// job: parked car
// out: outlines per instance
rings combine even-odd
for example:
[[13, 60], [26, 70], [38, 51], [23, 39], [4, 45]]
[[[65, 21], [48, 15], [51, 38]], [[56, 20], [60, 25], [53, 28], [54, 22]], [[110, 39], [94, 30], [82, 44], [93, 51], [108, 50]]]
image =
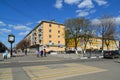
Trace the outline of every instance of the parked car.
[[75, 50], [68, 50], [67, 49], [66, 54], [75, 54]]
[[104, 51], [103, 56], [105, 58], [110, 58], [114, 59], [115, 58], [119, 58], [120, 56], [120, 54], [118, 50], [113, 50], [111, 51]]
[[50, 54], [55, 52], [57, 51], [51, 50], [46, 53]]

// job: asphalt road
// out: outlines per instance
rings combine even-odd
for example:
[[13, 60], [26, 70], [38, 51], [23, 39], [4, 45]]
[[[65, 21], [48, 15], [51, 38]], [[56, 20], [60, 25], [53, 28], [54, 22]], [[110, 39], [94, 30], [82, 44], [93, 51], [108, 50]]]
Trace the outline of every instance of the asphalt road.
[[[23, 67], [32, 67], [33, 70], [35, 68], [32, 66], [38, 66], [42, 67], [46, 66], [50, 68], [56, 68], [56, 66], [59, 70], [60, 67], [64, 67], [63, 64], [77, 64], [94, 67], [96, 68], [105, 69], [105, 71], [89, 74], [82, 75], [78, 75], [66, 77], [61, 79], [56, 79], [59, 80], [119, 80], [120, 78], [120, 63], [116, 61], [120, 61], [120, 59], [104, 59], [100, 58], [92, 59], [82, 59], [84, 60], [78, 59], [71, 59], [59, 58], [55, 56], [50, 56], [41, 58], [37, 58], [34, 56], [35, 57], [25, 56], [23, 57], [18, 57], [10, 59], [3, 61], [1, 59], [0, 64], [0, 69], [11, 68], [12, 70], [13, 79], [11, 80], [31, 80], [31, 79], [25, 71], [24, 69], [23, 71]], [[35, 79], [38, 80], [40, 79]], [[55, 66], [52, 66], [53, 65]]]
[[79, 62], [81, 63], [88, 66], [91, 66], [99, 68], [106, 69], [107, 71], [96, 73], [86, 75], [78, 76], [71, 77], [62, 79], [59, 80], [120, 80], [120, 62], [116, 62], [120, 59], [113, 59], [115, 60], [111, 59], [104, 59], [95, 61], [94, 60], [85, 62]]
[[[12, 61], [14, 62], [10, 61], [12, 62], [6, 62], [8, 61], [1, 63], [0, 64], [0, 68], [12, 68], [21, 67], [32, 66], [45, 65], [55, 64], [59, 64], [72, 63], [85, 63], [98, 62], [108, 62], [109, 60], [99, 58], [95, 58], [93, 59], [66, 59], [65, 60], [63, 59], [55, 61], [57, 60], [53, 61], [55, 60], [52, 61], [46, 60], [47, 61], [43, 60], [33, 61], [34, 62], [30, 61], [29, 62], [25, 61], [20, 62], [18, 61]], [[110, 61], [111, 61], [111, 60], [110, 59]], [[112, 59], [112, 61], [113, 61], [113, 60]]]

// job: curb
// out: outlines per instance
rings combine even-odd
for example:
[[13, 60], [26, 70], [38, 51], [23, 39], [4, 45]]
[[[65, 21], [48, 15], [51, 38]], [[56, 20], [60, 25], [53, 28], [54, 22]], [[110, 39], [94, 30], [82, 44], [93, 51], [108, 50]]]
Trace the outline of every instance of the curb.
[[54, 56], [63, 58], [70, 59], [92, 59], [99, 58], [103, 58], [103, 56], [97, 56], [91, 57], [93, 56], [89, 57], [82, 57], [78, 55], [79, 56], [72, 56], [60, 55], [54, 54], [56, 55], [51, 55]]
[[117, 61], [113, 61], [119, 63], [120, 63], [120, 60], [115, 60]]
[[98, 56], [96, 57], [80, 57], [80, 59], [92, 59], [99, 58], [103, 58], [103, 56]]

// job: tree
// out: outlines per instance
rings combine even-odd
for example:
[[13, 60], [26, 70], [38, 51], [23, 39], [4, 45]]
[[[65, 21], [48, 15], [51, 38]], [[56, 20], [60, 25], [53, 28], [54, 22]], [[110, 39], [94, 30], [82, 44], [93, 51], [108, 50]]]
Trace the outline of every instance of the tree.
[[71, 18], [73, 19], [68, 19], [65, 21], [65, 25], [67, 29], [68, 29], [71, 36], [74, 40], [75, 46], [75, 50], [77, 50], [78, 44], [79, 40], [80, 42], [79, 37], [81, 37], [80, 34], [81, 31], [85, 28], [89, 26], [89, 20], [88, 20], [84, 18]]
[[68, 47], [68, 43], [70, 42], [70, 37], [71, 39], [70, 34], [70, 33], [69, 29], [66, 28], [65, 31], [65, 46]]
[[109, 25], [109, 29], [107, 31], [105, 35], [105, 45], [107, 46], [107, 50], [109, 50], [110, 42], [113, 40], [115, 40], [113, 35], [115, 32], [115, 27], [111, 25]]
[[30, 45], [30, 41], [26, 39], [25, 39], [21, 41], [17, 44], [16, 49], [20, 49], [23, 50], [29, 47]]
[[[113, 33], [114, 41], [114, 42], [118, 50], [120, 50], [120, 26], [120, 22], [116, 20], [115, 23], [116, 21], [116, 27], [114, 35]], [[118, 40], [119, 42], [117, 42]]]
[[[88, 42], [89, 42], [91, 46], [92, 40], [93, 39], [89, 39], [94, 37], [94, 33], [93, 30], [88, 29], [90, 28], [85, 28], [88, 30], [84, 30], [83, 34], [84, 33], [81, 37], [83, 37], [84, 41], [84, 49], [83, 50], [85, 54], [86, 52], [86, 47]], [[90, 26], [89, 25], [89, 27], [90, 27]], [[91, 28], [92, 28], [92, 27], [91, 26]]]
[[99, 21], [101, 22], [97, 25], [97, 29], [99, 30], [96, 30], [100, 32], [97, 34], [101, 35], [102, 42], [102, 46], [101, 49], [104, 50], [104, 44], [106, 44], [107, 48], [109, 47], [110, 43], [110, 39], [115, 38], [111, 35], [113, 35], [115, 31], [115, 20], [112, 16], [106, 15], [102, 15], [104, 16], [100, 17]]

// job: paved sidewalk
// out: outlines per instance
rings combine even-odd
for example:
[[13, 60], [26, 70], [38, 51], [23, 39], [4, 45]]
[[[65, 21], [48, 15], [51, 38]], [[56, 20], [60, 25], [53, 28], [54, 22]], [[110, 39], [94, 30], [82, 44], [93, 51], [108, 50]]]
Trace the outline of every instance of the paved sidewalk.
[[120, 63], [120, 57], [119, 59], [115, 60], [115, 62]]
[[103, 58], [103, 56], [94, 56], [88, 57], [90, 56], [84, 56], [83, 58], [83, 55], [77, 54], [53, 54], [52, 56], [64, 58], [71, 59], [88, 59], [92, 58], [90, 59], [95, 58]]
[[27, 55], [19, 55], [21, 56], [17, 55], [17, 57], [13, 57], [9, 58], [6, 60], [3, 59], [2, 54], [0, 54], [0, 63], [5, 63], [18, 62], [33, 62], [46, 61], [52, 61], [65, 60], [64, 56], [63, 58], [61, 57], [56, 57], [51, 55], [47, 55], [47, 57], [43, 57], [39, 56], [38, 59], [34, 53], [30, 53], [26, 56]]
[[13, 57], [6, 60], [3, 59], [2, 54], [0, 54], [0, 63], [6, 63], [19, 62], [19, 63], [26, 62], [34, 62], [47, 61], [55, 61], [66, 60], [79, 59], [86, 59], [99, 58], [103, 58], [103, 56], [93, 56], [89, 57], [87, 56], [83, 57], [82, 55], [78, 54], [48, 54], [47, 57], [38, 57], [38, 59], [34, 53], [30, 53], [26, 56], [22, 54], [21, 56], [20, 52], [17, 56], [18, 57]]

